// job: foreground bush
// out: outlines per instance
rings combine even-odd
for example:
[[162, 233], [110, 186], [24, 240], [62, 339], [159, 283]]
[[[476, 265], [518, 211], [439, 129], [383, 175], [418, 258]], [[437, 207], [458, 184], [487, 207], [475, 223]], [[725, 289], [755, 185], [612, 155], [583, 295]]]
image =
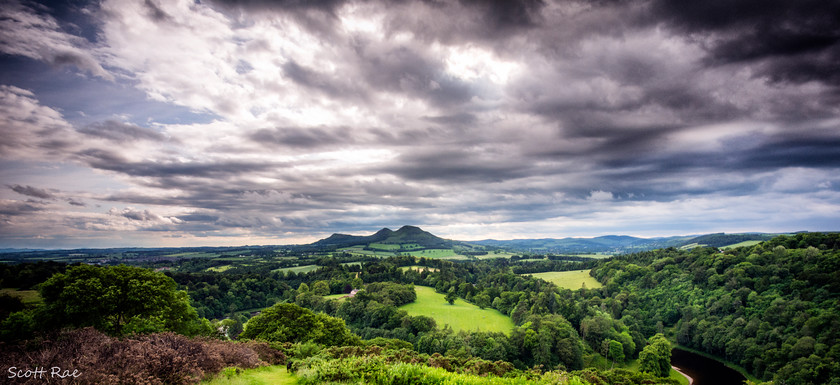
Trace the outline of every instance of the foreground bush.
[[328, 360], [314, 357], [303, 366], [298, 368], [297, 375], [298, 383], [304, 385], [337, 382], [391, 385], [414, 385], [435, 384], [470, 385], [475, 384], [490, 385], [545, 384], [568, 385], [590, 385], [578, 377], [564, 372], [548, 372], [540, 375], [529, 373], [524, 373], [513, 377], [481, 376], [463, 373], [454, 373], [438, 367], [431, 367], [421, 364], [400, 363], [388, 364], [384, 358], [379, 356], [367, 356]]
[[[61, 333], [35, 341], [12, 346], [0, 346], [0, 366], [4, 371], [12, 367], [22, 370], [45, 368], [46, 372], [40, 376], [8, 379], [9, 374], [4, 372], [2, 377], [11, 383], [21, 384], [68, 383], [79, 384], [170, 384], [175, 385], [196, 383], [226, 367], [254, 368], [265, 364], [283, 364], [286, 359], [285, 355], [263, 343], [236, 343], [213, 340], [192, 339], [171, 333], [142, 335], [123, 339], [112, 338], [92, 328], [86, 328]], [[53, 367], [80, 374], [75, 378], [69, 377], [62, 380], [50, 373]]]

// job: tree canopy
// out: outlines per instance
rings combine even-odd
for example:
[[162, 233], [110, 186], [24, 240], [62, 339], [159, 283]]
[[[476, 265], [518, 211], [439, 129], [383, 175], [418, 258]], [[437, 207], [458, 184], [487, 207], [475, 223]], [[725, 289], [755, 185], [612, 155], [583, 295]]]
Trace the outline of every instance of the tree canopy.
[[312, 342], [329, 346], [354, 345], [360, 343], [360, 338], [346, 328], [344, 320], [329, 316], [323, 313], [315, 313], [310, 310], [291, 303], [279, 303], [263, 311], [248, 322], [240, 337], [248, 339], [255, 339], [274, 342]]
[[81, 265], [68, 268], [65, 273], [57, 273], [41, 285], [40, 292], [44, 302], [46, 323], [53, 327], [72, 326], [78, 327], [91, 326], [114, 335], [119, 335], [132, 332], [172, 331], [189, 335], [197, 333], [198, 319], [196, 311], [190, 304], [186, 292], [176, 290], [176, 282], [162, 273], [142, 268], [122, 265], [109, 267], [100, 267], [89, 265]]

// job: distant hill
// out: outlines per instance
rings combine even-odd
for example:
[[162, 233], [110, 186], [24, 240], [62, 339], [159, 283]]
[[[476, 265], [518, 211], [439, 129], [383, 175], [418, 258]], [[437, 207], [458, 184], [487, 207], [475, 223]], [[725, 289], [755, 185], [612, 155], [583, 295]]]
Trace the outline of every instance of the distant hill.
[[640, 251], [661, 248], [681, 246], [687, 240], [694, 237], [687, 236], [660, 238], [642, 238], [618, 235], [609, 235], [592, 238], [570, 238], [555, 239], [551, 238], [537, 239], [495, 240], [491, 239], [473, 242], [480, 245], [493, 246], [513, 250], [541, 253], [618, 253]]
[[361, 236], [342, 234], [334, 234], [327, 238], [315, 242], [309, 245], [310, 246], [322, 248], [329, 247], [341, 248], [362, 245], [369, 245], [373, 243], [398, 245], [403, 244], [415, 244], [423, 248], [433, 249], [434, 248], [451, 248], [456, 242], [438, 237], [415, 226], [404, 226], [394, 232], [386, 227], [369, 236]]
[[735, 234], [715, 233], [717, 234], [648, 238], [642, 238], [618, 235], [611, 235], [592, 238], [532, 239], [498, 240], [493, 239], [471, 242], [476, 244], [504, 248], [504, 249], [540, 253], [611, 253], [617, 254], [672, 247], [685, 247], [700, 246], [721, 247], [751, 240], [763, 241], [773, 238], [776, 234], [752, 233], [743, 233]]

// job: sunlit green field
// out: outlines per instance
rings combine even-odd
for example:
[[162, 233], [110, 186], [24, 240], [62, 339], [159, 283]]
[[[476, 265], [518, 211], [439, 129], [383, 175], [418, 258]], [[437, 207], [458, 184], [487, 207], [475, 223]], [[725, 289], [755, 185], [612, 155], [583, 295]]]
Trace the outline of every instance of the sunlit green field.
[[206, 271], [211, 272], [224, 272], [233, 268], [235, 267], [232, 265], [223, 265], [221, 266], [216, 266], [207, 268]]
[[509, 258], [514, 255], [518, 255], [520, 254], [505, 252], [488, 252], [488, 254], [482, 255], [477, 255], [476, 258], [480, 260], [488, 259], [501, 258], [509, 259]]
[[381, 250], [390, 250], [388, 251], [397, 250], [412, 250], [422, 248], [422, 246], [418, 244], [414, 243], [395, 244], [377, 243], [372, 243], [367, 246], [370, 248]]
[[584, 286], [589, 289], [602, 287], [602, 284], [589, 275], [590, 270], [572, 270], [574, 271], [550, 272], [527, 274], [525, 274], [554, 283], [560, 287], [575, 290], [579, 289]]
[[317, 265], [305, 265], [303, 266], [299, 266], [283, 268], [272, 270], [274, 272], [282, 271], [287, 272], [291, 271], [292, 272], [298, 273], [302, 273], [314, 271], [318, 269], [320, 267]]
[[295, 384], [297, 381], [293, 375], [287, 372], [285, 367], [281, 366], [266, 366], [253, 369], [240, 370], [237, 375], [230, 367], [212, 379], [201, 383], [207, 385], [272, 385]]
[[755, 245], [762, 242], [763, 241], [757, 240], [748, 240], [750, 241], [745, 241], [738, 243], [725, 246], [724, 246], [719, 249], [726, 250], [736, 248], [738, 247], [751, 246]]
[[323, 297], [324, 299], [329, 300], [334, 300], [343, 301], [347, 299], [347, 294], [331, 294], [333, 295], [328, 295]]
[[477, 330], [510, 333], [514, 326], [513, 322], [509, 317], [494, 309], [488, 308], [482, 309], [459, 298], [451, 306], [445, 299], [445, 295], [437, 293], [433, 288], [424, 286], [415, 286], [417, 297], [416, 301], [399, 307], [413, 316], [424, 315], [434, 318], [439, 328], [447, 324], [455, 331], [466, 330]]
[[396, 254], [390, 251], [376, 250], [364, 250], [364, 246], [352, 246], [354, 247], [344, 248], [338, 251], [349, 253], [355, 255], [375, 256], [380, 257], [386, 257], [393, 256]]
[[451, 249], [425, 249], [427, 250], [413, 251], [408, 254], [418, 257], [422, 257], [436, 259], [441, 259], [454, 257], [459, 256]]
[[41, 298], [37, 290], [19, 290], [12, 288], [5, 288], [0, 290], [0, 294], [6, 294], [14, 297], [18, 297], [25, 304], [31, 304], [41, 302]]

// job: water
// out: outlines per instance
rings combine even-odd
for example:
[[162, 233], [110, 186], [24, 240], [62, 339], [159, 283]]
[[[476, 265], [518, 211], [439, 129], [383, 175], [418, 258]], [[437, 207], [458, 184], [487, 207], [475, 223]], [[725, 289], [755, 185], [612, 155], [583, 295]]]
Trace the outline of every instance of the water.
[[672, 350], [671, 364], [693, 379], [693, 385], [742, 385], [745, 379], [743, 375], [719, 362], [687, 351], [676, 348]]

